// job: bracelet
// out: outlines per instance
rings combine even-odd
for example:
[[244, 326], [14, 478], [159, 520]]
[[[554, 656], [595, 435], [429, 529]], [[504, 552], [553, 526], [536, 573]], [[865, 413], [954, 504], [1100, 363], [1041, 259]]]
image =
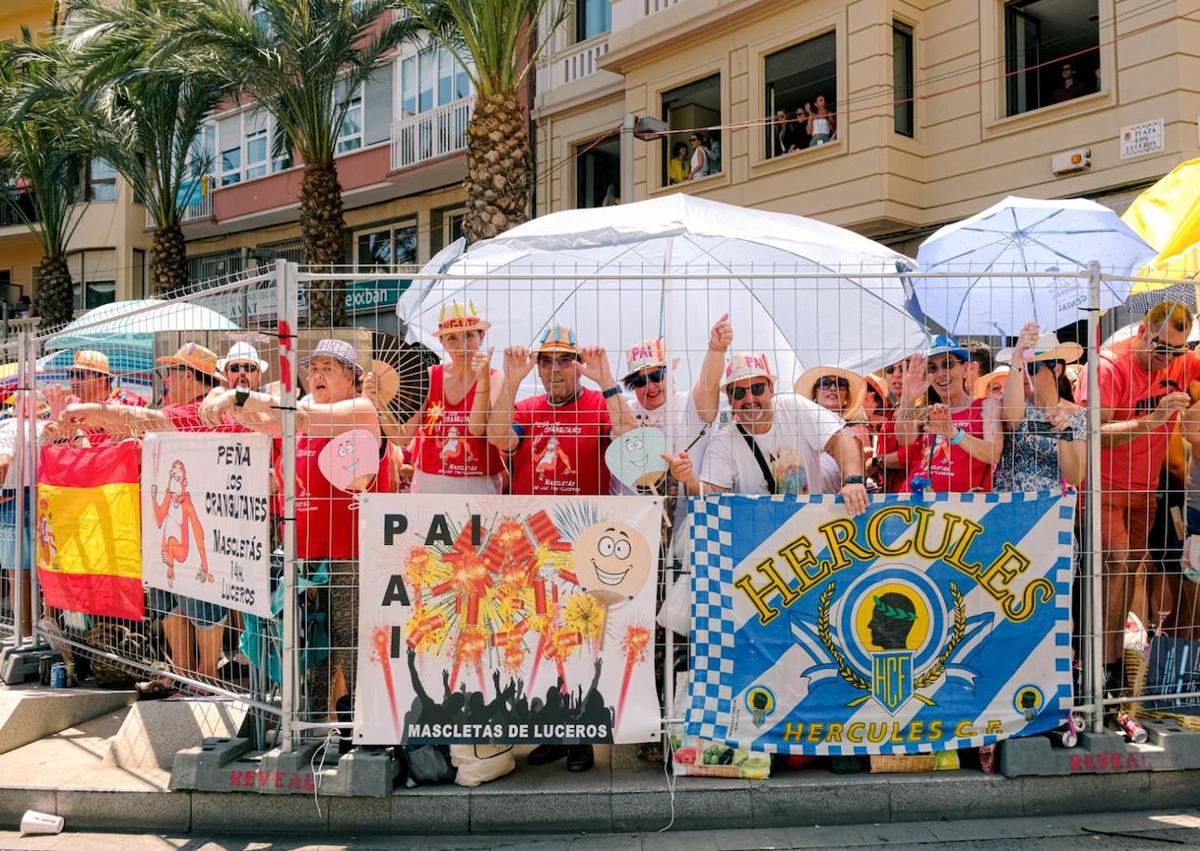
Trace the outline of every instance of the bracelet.
[[608, 399], [620, 394], [621, 390], [619, 385], [613, 385], [615, 386], [602, 391], [603, 398]]
[[951, 445], [958, 445], [962, 443], [966, 436], [966, 432], [963, 429], [959, 428], [955, 436], [949, 440]]

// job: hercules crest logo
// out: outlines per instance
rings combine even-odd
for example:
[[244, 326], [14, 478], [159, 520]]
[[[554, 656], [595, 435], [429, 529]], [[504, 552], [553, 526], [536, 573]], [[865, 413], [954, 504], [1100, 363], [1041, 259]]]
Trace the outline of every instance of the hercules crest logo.
[[830, 619], [838, 583], [829, 580], [819, 599], [816, 634], [839, 678], [854, 689], [865, 693], [845, 704], [853, 708], [873, 699], [892, 716], [912, 699], [932, 707], [937, 703], [923, 692], [933, 688], [952, 669], [959, 669], [956, 676], [970, 681], [975, 673], [952, 663], [968, 629], [964, 597], [952, 581], [948, 586], [950, 601], [944, 601], [938, 589], [904, 568], [894, 568], [865, 581], [853, 582], [839, 600], [836, 635]]

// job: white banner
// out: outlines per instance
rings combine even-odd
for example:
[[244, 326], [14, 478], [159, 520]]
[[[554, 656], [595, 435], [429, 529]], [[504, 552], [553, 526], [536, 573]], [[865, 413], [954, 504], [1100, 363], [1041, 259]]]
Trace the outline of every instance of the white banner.
[[143, 580], [147, 586], [264, 617], [270, 617], [270, 439], [268, 435], [209, 433], [150, 433], [143, 443], [141, 476]]
[[356, 744], [508, 742], [644, 742], [658, 737], [661, 716], [654, 680], [654, 611], [662, 514], [661, 500], [648, 497], [532, 497], [363, 494], [359, 508], [361, 549], [358, 657], [354, 728]]

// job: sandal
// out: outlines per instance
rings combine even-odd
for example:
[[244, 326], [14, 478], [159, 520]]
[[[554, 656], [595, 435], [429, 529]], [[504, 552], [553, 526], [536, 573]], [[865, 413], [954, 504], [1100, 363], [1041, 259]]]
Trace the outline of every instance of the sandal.
[[649, 763], [663, 763], [663, 752], [661, 744], [656, 742], [644, 744], [639, 748], [637, 755], [637, 759], [642, 762]]
[[172, 696], [175, 692], [173, 687], [159, 680], [154, 680], [150, 681], [136, 683], [134, 688], [138, 695], [138, 700], [161, 700]]

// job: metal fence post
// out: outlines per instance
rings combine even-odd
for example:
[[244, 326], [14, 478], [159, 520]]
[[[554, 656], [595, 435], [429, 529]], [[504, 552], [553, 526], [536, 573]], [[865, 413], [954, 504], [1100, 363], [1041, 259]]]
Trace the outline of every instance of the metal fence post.
[[[26, 466], [27, 450], [26, 442], [27, 402], [28, 358], [28, 332], [22, 331], [19, 338], [17, 355], [18, 363], [15, 413], [17, 421], [16, 443], [14, 457], [16, 489], [15, 526], [16, 539], [15, 546], [16, 563], [12, 567], [14, 646], [19, 648], [25, 645], [24, 605], [26, 584], [22, 573], [29, 555], [25, 551], [24, 542]], [[30, 613], [32, 619], [33, 609], [31, 604]], [[31, 566], [32, 573], [36, 566]]]
[[298, 358], [296, 352], [298, 320], [297, 264], [277, 259], [275, 266], [278, 290], [279, 340], [281, 383], [281, 466], [284, 507], [282, 528], [284, 601], [283, 608], [283, 640], [281, 650], [281, 747], [284, 752], [290, 752], [296, 744], [296, 722], [300, 689], [297, 589], [297, 568], [295, 540], [295, 454], [296, 444], [295, 411]]
[[1091, 698], [1094, 712], [1092, 720], [1093, 732], [1100, 733], [1104, 728], [1103, 692], [1104, 688], [1104, 655], [1103, 568], [1101, 546], [1100, 482], [1101, 460], [1100, 432], [1101, 428], [1098, 373], [1099, 355], [1099, 320], [1102, 277], [1099, 263], [1093, 260], [1089, 265], [1089, 290], [1087, 332], [1087, 410], [1089, 439], [1086, 477], [1087, 559], [1090, 595], [1088, 608], [1084, 612], [1085, 622], [1089, 620], [1090, 636], [1087, 658]]

